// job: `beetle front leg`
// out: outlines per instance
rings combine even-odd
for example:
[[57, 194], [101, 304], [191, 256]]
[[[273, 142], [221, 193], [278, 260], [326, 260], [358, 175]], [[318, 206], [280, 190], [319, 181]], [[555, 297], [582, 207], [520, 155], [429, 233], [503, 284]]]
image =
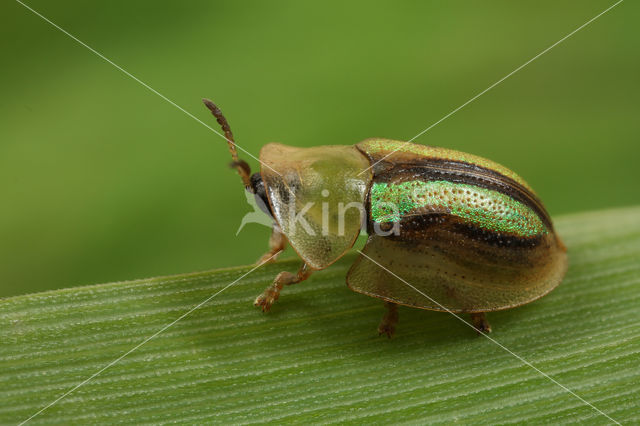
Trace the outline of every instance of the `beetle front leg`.
[[491, 330], [491, 326], [487, 320], [484, 312], [477, 313], [472, 313], [471, 316], [472, 323], [478, 334], [479, 335], [483, 333], [490, 333], [492, 329]]
[[399, 318], [398, 311], [398, 305], [392, 302], [386, 301], [385, 306], [387, 310], [382, 319], [378, 327], [379, 335], [386, 334], [390, 339], [395, 332], [395, 327], [397, 323]]
[[263, 312], [268, 312], [270, 309], [272, 304], [277, 300], [284, 285], [292, 285], [304, 281], [311, 275], [312, 271], [304, 262], [295, 275], [286, 271], [284, 271], [278, 274], [271, 285], [265, 289], [263, 293], [256, 298], [254, 305], [261, 308]]
[[271, 263], [275, 261], [279, 255], [286, 247], [288, 241], [286, 237], [282, 232], [279, 226], [274, 223], [269, 241], [269, 251], [262, 256], [257, 262], [257, 264], [267, 263]]

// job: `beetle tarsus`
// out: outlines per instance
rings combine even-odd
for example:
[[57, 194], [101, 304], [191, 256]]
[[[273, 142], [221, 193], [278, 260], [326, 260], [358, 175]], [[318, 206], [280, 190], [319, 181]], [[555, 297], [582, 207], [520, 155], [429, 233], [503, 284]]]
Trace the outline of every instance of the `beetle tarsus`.
[[277, 300], [284, 285], [292, 285], [306, 280], [311, 274], [311, 270], [307, 266], [305, 262], [295, 274], [285, 271], [279, 273], [276, 277], [271, 285], [265, 289], [263, 293], [256, 298], [253, 305], [261, 308], [263, 312], [268, 312], [273, 304]]
[[386, 334], [389, 339], [394, 335], [395, 331], [395, 327], [398, 321], [399, 317], [398, 313], [397, 304], [392, 302], [386, 301], [385, 306], [387, 309], [378, 327], [378, 331], [380, 336]]
[[274, 302], [278, 299], [279, 295], [280, 289], [270, 287], [265, 290], [262, 294], [257, 297], [254, 302], [254, 306], [260, 307], [263, 312], [268, 312]]
[[491, 326], [487, 320], [484, 311], [479, 313], [472, 313], [471, 316], [472, 323], [478, 335], [492, 332]]

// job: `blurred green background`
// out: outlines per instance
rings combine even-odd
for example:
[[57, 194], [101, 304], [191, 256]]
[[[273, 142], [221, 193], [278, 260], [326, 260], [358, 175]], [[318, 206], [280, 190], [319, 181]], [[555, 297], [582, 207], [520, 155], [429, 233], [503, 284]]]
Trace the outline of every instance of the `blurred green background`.
[[[407, 140], [611, 5], [613, 1], [565, 2], [317, 2], [121, 1], [99, 2], [27, 0], [27, 4], [205, 122], [218, 128], [199, 99], [210, 96], [225, 111], [239, 144], [257, 156], [262, 145], [273, 140], [298, 146], [354, 143], [373, 136]], [[230, 159], [222, 139], [14, 1], [1, 4], [0, 195], [0, 297], [50, 289], [252, 263], [267, 249], [268, 229], [250, 224], [236, 237], [242, 215], [249, 211], [239, 178], [227, 166]], [[457, 149], [492, 158], [518, 172], [536, 189], [552, 214], [640, 203], [639, 131], [640, 65], [637, 3], [626, 1], [415, 141]], [[255, 170], [257, 163], [244, 155]]]

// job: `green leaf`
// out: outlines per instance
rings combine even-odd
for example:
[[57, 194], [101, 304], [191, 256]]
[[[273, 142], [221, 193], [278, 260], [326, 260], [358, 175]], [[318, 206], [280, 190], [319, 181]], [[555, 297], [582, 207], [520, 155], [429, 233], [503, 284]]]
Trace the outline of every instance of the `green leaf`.
[[[607, 418], [488, 339], [476, 336], [473, 330], [449, 314], [401, 308], [399, 328], [393, 340], [377, 336], [376, 327], [384, 311], [381, 301], [350, 292], [343, 279], [355, 255], [350, 254], [333, 266], [312, 276], [309, 282], [286, 288], [270, 314], [261, 314], [251, 303], [279, 270], [294, 271], [299, 262], [291, 260], [257, 269], [30, 420], [34, 423], [84, 424], [97, 422], [152, 423], [173, 421], [194, 423], [211, 422], [341, 422], [516, 422], [549, 423], [583, 421], [611, 423]], [[640, 422], [640, 207], [558, 217], [555, 222], [570, 251], [570, 269], [564, 282], [549, 295], [524, 307], [488, 315], [495, 331], [490, 336], [620, 423]], [[25, 420], [251, 269], [242, 266], [208, 272], [76, 288], [0, 300], [0, 423], [15, 423]]]

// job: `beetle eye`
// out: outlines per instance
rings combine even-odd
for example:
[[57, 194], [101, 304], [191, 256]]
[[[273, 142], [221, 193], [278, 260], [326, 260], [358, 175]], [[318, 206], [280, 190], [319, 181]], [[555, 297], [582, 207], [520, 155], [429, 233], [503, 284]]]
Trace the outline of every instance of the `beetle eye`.
[[260, 173], [254, 173], [251, 177], [251, 189], [254, 194], [256, 202], [260, 209], [264, 212], [271, 217], [273, 217], [268, 201], [265, 188]]
[[262, 211], [271, 217], [273, 217], [270, 208], [266, 199], [266, 197], [264, 198], [257, 194], [254, 195], [256, 203], [260, 209]]
[[250, 176], [251, 188], [253, 193], [256, 194], [265, 193], [264, 186], [260, 173], [257, 172]]

